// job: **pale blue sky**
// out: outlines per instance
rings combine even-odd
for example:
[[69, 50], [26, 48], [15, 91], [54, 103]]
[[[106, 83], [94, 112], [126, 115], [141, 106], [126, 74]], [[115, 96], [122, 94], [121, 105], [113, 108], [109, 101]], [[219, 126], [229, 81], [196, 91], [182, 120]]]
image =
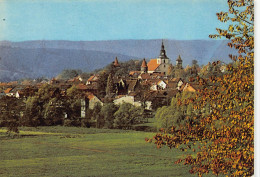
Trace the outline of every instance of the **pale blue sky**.
[[0, 40], [22, 41], [29, 40], [86, 40], [90, 41], [97, 40], [139, 39], [178, 39], [182, 40], [199, 39], [209, 39], [208, 34], [215, 34], [215, 28], [225, 25], [218, 21], [216, 13], [227, 9], [227, 0], [0, 0]]

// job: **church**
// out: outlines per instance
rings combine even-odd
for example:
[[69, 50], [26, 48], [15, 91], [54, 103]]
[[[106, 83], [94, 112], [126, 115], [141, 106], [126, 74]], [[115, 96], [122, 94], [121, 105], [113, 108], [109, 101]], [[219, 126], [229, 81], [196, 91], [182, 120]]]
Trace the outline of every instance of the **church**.
[[[164, 41], [162, 41], [160, 53], [159, 57], [155, 59], [150, 59], [150, 60], [147, 64], [144, 58], [141, 66], [141, 73], [165, 73], [163, 74], [167, 75], [169, 68], [171, 64], [170, 59], [167, 57], [165, 48], [163, 42]], [[180, 55], [176, 61], [176, 66], [178, 69], [182, 69], [182, 60]]]

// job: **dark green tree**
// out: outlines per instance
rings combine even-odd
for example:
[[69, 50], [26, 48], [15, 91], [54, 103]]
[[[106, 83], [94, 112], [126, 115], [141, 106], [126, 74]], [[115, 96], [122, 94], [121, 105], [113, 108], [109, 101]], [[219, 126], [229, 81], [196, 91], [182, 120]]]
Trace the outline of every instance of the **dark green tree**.
[[106, 91], [106, 95], [111, 95], [109, 94], [115, 93], [115, 88], [114, 84], [113, 77], [112, 73], [110, 73], [107, 80]]
[[97, 88], [98, 86], [98, 92], [97, 96], [100, 98], [104, 98], [106, 94], [106, 90], [108, 77], [109, 74], [105, 71], [101, 71], [99, 74], [98, 84]]
[[144, 109], [141, 107], [136, 107], [129, 103], [122, 103], [119, 108], [114, 114], [115, 117], [114, 122], [114, 127], [116, 128], [123, 129], [127, 129], [132, 128], [130, 127], [136, 123], [140, 122], [140, 121], [142, 118], [143, 113]]
[[22, 100], [14, 97], [10, 97], [6, 96], [0, 99], [0, 127], [6, 127], [8, 135], [10, 136], [12, 132], [17, 133], [15, 134], [19, 133], [19, 129], [18, 128], [20, 124], [21, 113], [24, 111], [24, 104]]
[[118, 107], [112, 103], [107, 103], [101, 108], [101, 112], [100, 112], [104, 119], [105, 124], [104, 127], [107, 128], [113, 128], [114, 118], [114, 114], [118, 109]]

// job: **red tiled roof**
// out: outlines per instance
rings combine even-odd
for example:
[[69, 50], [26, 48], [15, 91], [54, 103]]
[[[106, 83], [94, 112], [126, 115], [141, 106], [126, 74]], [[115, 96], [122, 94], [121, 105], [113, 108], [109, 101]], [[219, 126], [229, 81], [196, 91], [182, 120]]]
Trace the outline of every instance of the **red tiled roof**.
[[8, 88], [4, 91], [7, 95], [7, 93], [11, 93], [9, 92], [14, 88]]
[[89, 94], [91, 95], [88, 95], [88, 99], [90, 100], [94, 98], [95, 96], [93, 94]]
[[144, 73], [140, 74], [141, 79], [150, 79], [150, 74], [148, 73]]
[[131, 71], [130, 70], [129, 75], [133, 75], [140, 74], [142, 72], [138, 71]]
[[97, 81], [98, 79], [99, 78], [95, 75], [93, 75], [87, 80], [90, 81]]
[[94, 98], [96, 96], [91, 92], [86, 92], [85, 96], [90, 100]]
[[157, 64], [157, 59], [152, 59], [148, 62], [147, 66], [148, 64], [148, 71], [153, 71], [158, 68], [158, 66], [161, 64]]
[[79, 84], [78, 83], [77, 88], [81, 90], [86, 90], [87, 88], [87, 86], [83, 84]]

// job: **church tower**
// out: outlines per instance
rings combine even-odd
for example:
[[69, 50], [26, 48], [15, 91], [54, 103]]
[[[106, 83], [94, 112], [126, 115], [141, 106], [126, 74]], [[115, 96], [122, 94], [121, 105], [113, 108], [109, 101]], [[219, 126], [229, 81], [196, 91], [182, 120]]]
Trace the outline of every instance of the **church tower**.
[[148, 69], [148, 68], [145, 58], [144, 58], [142, 62], [141, 69], [141, 73], [147, 73]]
[[153, 59], [149, 59], [151, 60], [147, 63], [148, 69], [148, 73], [162, 73], [166, 76], [167, 76], [169, 69], [170, 63], [170, 59], [167, 57], [165, 47], [163, 42], [162, 40], [161, 46], [160, 53], [158, 57], [159, 58]]
[[169, 62], [169, 58], [167, 57], [163, 42], [163, 40], [161, 46], [160, 54], [157, 60], [157, 63], [160, 64], [166, 64], [164, 63], [168, 64]]
[[183, 69], [182, 64], [182, 60], [180, 56], [181, 55], [179, 55], [176, 61], [176, 65], [177, 69]]

